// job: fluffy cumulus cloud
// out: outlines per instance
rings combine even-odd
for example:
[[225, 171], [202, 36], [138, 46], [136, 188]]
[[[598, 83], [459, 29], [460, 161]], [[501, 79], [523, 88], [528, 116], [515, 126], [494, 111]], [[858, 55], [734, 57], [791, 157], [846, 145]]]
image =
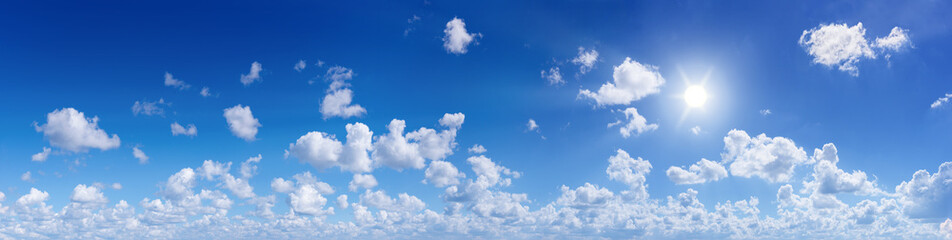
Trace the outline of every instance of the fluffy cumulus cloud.
[[609, 179], [623, 183], [629, 186], [629, 190], [622, 193], [629, 197], [635, 199], [644, 199], [648, 197], [646, 179], [646, 175], [650, 173], [652, 166], [649, 161], [640, 158], [634, 159], [624, 150], [618, 149], [616, 155], [609, 158], [609, 165], [605, 172], [608, 174]]
[[888, 53], [898, 51], [902, 48], [911, 44], [907, 35], [908, 31], [898, 27], [894, 27], [888, 36], [875, 39], [872, 43], [866, 38], [866, 30], [861, 22], [853, 26], [845, 24], [822, 24], [817, 27], [808, 30], [804, 30], [800, 38], [799, 43], [813, 58], [814, 63], [832, 67], [836, 66], [840, 70], [848, 73], [853, 76], [859, 76], [859, 71], [856, 65], [861, 59], [873, 59], [877, 58], [876, 48], [890, 57]]
[[42, 133], [49, 140], [50, 145], [74, 152], [87, 152], [91, 147], [105, 151], [120, 146], [120, 140], [118, 136], [113, 133], [111, 136], [98, 126], [99, 118], [95, 116], [91, 118], [87, 118], [84, 113], [72, 108], [59, 109], [47, 114], [47, 122], [42, 125], [36, 125], [35, 130]]
[[470, 151], [468, 152], [475, 154], [481, 154], [486, 152], [487, 150], [485, 147], [479, 144], [475, 144], [467, 150]]
[[468, 52], [467, 47], [475, 42], [476, 38], [483, 36], [479, 33], [469, 33], [466, 28], [466, 24], [462, 19], [454, 17], [453, 19], [447, 22], [445, 30], [444, 28], [443, 47], [447, 52], [459, 55]]
[[626, 118], [625, 123], [621, 120], [609, 124], [608, 127], [612, 127], [620, 124], [619, 132], [625, 139], [633, 135], [639, 135], [645, 132], [656, 130], [658, 128], [658, 124], [648, 124], [646, 118], [638, 113], [637, 109], [633, 107], [630, 107], [622, 111]]
[[444, 161], [435, 160], [430, 162], [429, 167], [425, 171], [425, 178], [424, 183], [430, 183], [437, 187], [443, 187], [451, 185], [456, 185], [460, 183], [459, 179], [465, 177], [465, 174], [459, 171], [452, 163]]
[[331, 81], [330, 85], [325, 96], [321, 102], [320, 111], [325, 119], [336, 117], [347, 118], [360, 116], [366, 113], [366, 110], [358, 104], [352, 104], [353, 100], [353, 91], [347, 87], [350, 85], [345, 81], [352, 79], [354, 74], [352, 70], [344, 67], [335, 66], [328, 69], [325, 78]]
[[248, 86], [253, 83], [257, 81], [261, 81], [261, 78], [260, 73], [263, 69], [261, 64], [256, 61], [252, 63], [248, 74], [242, 74], [240, 80], [240, 81], [244, 86]]
[[594, 68], [594, 64], [598, 61], [599, 54], [596, 50], [592, 49], [586, 52], [584, 47], [578, 47], [578, 56], [572, 59], [571, 62], [579, 66], [579, 74], [585, 74], [590, 71]]
[[173, 122], [171, 125], [171, 131], [173, 136], [183, 135], [192, 137], [197, 136], [197, 127], [193, 124], [189, 124], [186, 126], [182, 125], [177, 122]]
[[669, 167], [666, 173], [669, 179], [676, 184], [697, 184], [719, 180], [728, 176], [727, 170], [719, 163], [705, 159], [701, 159], [700, 161], [692, 165], [686, 170], [681, 167], [673, 166]]
[[745, 131], [733, 129], [724, 137], [725, 151], [722, 155], [723, 161], [730, 164], [729, 167], [731, 175], [749, 178], [756, 177], [772, 182], [788, 182], [794, 173], [794, 169], [798, 166], [810, 163], [805, 151], [790, 139], [782, 137], [769, 138], [764, 133], [751, 138]]
[[167, 72], [166, 72], [164, 76], [164, 85], [170, 87], [177, 88], [180, 90], [184, 90], [189, 88], [192, 86], [178, 79], [177, 79], [171, 74]]
[[262, 126], [257, 118], [254, 117], [249, 106], [243, 106], [240, 104], [233, 107], [225, 109], [223, 115], [226, 119], [226, 121], [232, 134], [247, 141], [254, 141], [259, 127]]
[[839, 159], [835, 145], [831, 143], [823, 145], [822, 149], [815, 149], [813, 158], [814, 166], [813, 180], [803, 184], [807, 188], [813, 188], [820, 194], [856, 193], [863, 194], [879, 194], [883, 192], [877, 188], [875, 182], [868, 179], [865, 172], [857, 170], [849, 173], [841, 169], [837, 166]]
[[306, 67], [306, 61], [304, 60], [299, 60], [293, 67], [294, 70], [298, 72], [299, 72], [303, 71]]
[[906, 207], [902, 210], [911, 217], [915, 218], [940, 219], [952, 217], [952, 184], [952, 162], [945, 162], [940, 165], [936, 173], [931, 174], [926, 170], [920, 170], [914, 173], [912, 177], [909, 181], [904, 181], [895, 188], [896, 193], [900, 196], [900, 201]]
[[372, 149], [372, 142], [373, 132], [365, 125], [361, 123], [346, 124], [347, 135], [347, 139], [346, 143], [342, 143], [334, 136], [326, 133], [314, 131], [301, 136], [296, 142], [291, 144], [286, 152], [286, 156], [292, 156], [319, 169], [324, 169], [338, 166], [343, 170], [358, 173], [371, 171], [373, 167], [373, 162], [367, 153]]
[[368, 174], [355, 174], [352, 179], [348, 184], [348, 189], [351, 191], [356, 191], [361, 188], [366, 189], [370, 189], [378, 185], [376, 178], [372, 175]]
[[374, 138], [372, 157], [375, 165], [381, 165], [400, 170], [408, 168], [420, 169], [425, 166], [425, 159], [436, 160], [442, 160], [452, 153], [457, 145], [455, 139], [465, 117], [462, 113], [451, 114], [447, 113], [438, 121], [445, 129], [439, 131], [423, 127], [411, 132], [404, 134], [406, 124], [404, 120], [393, 119], [387, 127], [390, 133]]
[[660, 87], [665, 84], [665, 79], [660, 74], [657, 67], [640, 63], [627, 57], [622, 63], [614, 67], [613, 77], [613, 81], [604, 84], [595, 92], [585, 89], [579, 91], [579, 98], [591, 99], [595, 101], [597, 106], [620, 105], [626, 105], [652, 94], [660, 92]]

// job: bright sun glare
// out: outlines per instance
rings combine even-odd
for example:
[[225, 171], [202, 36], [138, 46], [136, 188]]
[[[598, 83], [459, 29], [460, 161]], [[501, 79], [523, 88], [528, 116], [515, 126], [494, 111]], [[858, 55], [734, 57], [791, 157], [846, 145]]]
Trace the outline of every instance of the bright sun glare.
[[702, 107], [705, 103], [708, 97], [707, 93], [703, 87], [698, 85], [694, 85], [687, 88], [684, 93], [684, 98], [688, 106], [693, 107]]

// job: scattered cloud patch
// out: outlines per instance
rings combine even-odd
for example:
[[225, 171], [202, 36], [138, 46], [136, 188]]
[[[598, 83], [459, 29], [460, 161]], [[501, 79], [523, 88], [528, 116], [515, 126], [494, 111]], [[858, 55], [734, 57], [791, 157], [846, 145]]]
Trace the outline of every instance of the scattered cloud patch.
[[468, 149], [468, 152], [475, 154], [481, 154], [486, 152], [487, 150], [485, 147], [479, 144], [474, 144], [473, 146]]
[[563, 79], [559, 67], [552, 67], [548, 70], [542, 70], [540, 74], [543, 79], [545, 79], [548, 84], [548, 85], [555, 86], [559, 86], [564, 85], [566, 81]]
[[32, 182], [34, 181], [32, 177], [32, 174], [29, 170], [21, 175], [20, 180], [28, 182]]
[[670, 180], [676, 184], [697, 184], [716, 181], [720, 179], [728, 177], [728, 172], [721, 164], [702, 158], [699, 162], [693, 164], [686, 170], [680, 167], [672, 166], [667, 169], [666, 174]]
[[591, 49], [586, 52], [584, 47], [578, 47], [578, 56], [571, 60], [572, 63], [579, 66], [579, 74], [585, 74], [592, 70], [595, 66], [594, 64], [598, 61], [599, 53], [595, 49]]
[[639, 114], [636, 108], [630, 107], [622, 111], [626, 118], [626, 122], [619, 121], [612, 123], [608, 125], [609, 128], [617, 125], [621, 125], [619, 131], [621, 135], [625, 138], [631, 137], [633, 133], [637, 136], [644, 132], [656, 130], [658, 128], [658, 124], [648, 124], [646, 118]]
[[767, 116], [773, 113], [772, 112], [770, 109], [762, 109], [764, 110], [760, 110], [760, 114], [764, 116]]
[[841, 71], [846, 72], [855, 77], [859, 75], [859, 71], [856, 65], [861, 59], [875, 59], [877, 55], [873, 48], [879, 49], [889, 57], [888, 51], [894, 52], [899, 51], [902, 47], [911, 45], [907, 33], [908, 31], [895, 26], [888, 36], [875, 39], [872, 44], [865, 38], [866, 30], [860, 21], [852, 27], [845, 24], [822, 24], [817, 27], [808, 30], [804, 30], [800, 38], [799, 43], [813, 58], [814, 63], [831, 67], [836, 66]]
[[151, 102], [147, 101], [136, 101], [132, 107], [132, 111], [135, 116], [142, 114], [147, 116], [160, 115], [160, 116], [164, 115], [164, 110], [163, 106], [170, 106], [171, 104], [164, 101], [164, 99], [159, 99], [161, 100]]
[[180, 90], [184, 90], [189, 88], [192, 86], [182, 81], [177, 79], [173, 77], [173, 75], [168, 72], [166, 72], [164, 76], [164, 85], [170, 87], [177, 88]]
[[352, 104], [353, 98], [353, 91], [347, 87], [350, 85], [345, 81], [352, 79], [354, 74], [351, 69], [339, 66], [335, 66], [328, 69], [325, 78], [331, 81], [330, 85], [325, 96], [321, 102], [320, 111], [325, 119], [333, 117], [339, 117], [343, 118], [358, 117], [366, 113], [366, 110], [358, 104]]
[[307, 65], [305, 60], [299, 60], [293, 67], [294, 70], [298, 72], [299, 72], [303, 71], [306, 67]]
[[37, 153], [31, 156], [31, 161], [38, 162], [45, 162], [48, 158], [49, 154], [51, 153], [52, 149], [44, 146], [42, 152]]
[[138, 159], [139, 164], [144, 164], [148, 163], [149, 159], [149, 157], [142, 151], [137, 147], [133, 147], [133, 151], [132, 153], [135, 158]]
[[952, 93], [946, 93], [944, 96], [939, 98], [930, 105], [930, 108], [935, 109], [940, 107], [943, 105], [948, 103], [952, 97]]
[[240, 80], [240, 81], [244, 86], [248, 86], [253, 83], [257, 81], [261, 81], [260, 73], [263, 69], [261, 64], [256, 61], [252, 63], [248, 74], [242, 74]]
[[701, 132], [701, 130], [700, 126], [696, 126], [691, 128], [691, 132], [695, 135], [699, 135]]
[[193, 124], [188, 124], [187, 127], [181, 125], [177, 122], [173, 122], [170, 126], [171, 126], [171, 132], [173, 136], [184, 135], [192, 137], [197, 136], [197, 127]]

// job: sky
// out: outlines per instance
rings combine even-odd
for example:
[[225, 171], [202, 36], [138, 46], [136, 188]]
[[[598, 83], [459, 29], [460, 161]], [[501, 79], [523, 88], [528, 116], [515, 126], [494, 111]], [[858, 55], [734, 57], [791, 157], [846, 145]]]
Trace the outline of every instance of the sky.
[[284, 1], [268, 2], [14, 1], [0, 8], [0, 204], [0, 239], [531, 239], [718, 239], [879, 238], [948, 239], [952, 237], [952, 72], [952, 5], [945, 1], [609, 1], [430, 1]]

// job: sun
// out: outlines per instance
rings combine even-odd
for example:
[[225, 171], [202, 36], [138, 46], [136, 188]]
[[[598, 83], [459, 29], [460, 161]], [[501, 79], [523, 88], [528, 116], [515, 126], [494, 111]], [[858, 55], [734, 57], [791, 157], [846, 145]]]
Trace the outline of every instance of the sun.
[[698, 85], [694, 85], [687, 88], [684, 93], [684, 99], [688, 106], [691, 107], [698, 108], [703, 107], [708, 97], [706, 90], [702, 86]]

